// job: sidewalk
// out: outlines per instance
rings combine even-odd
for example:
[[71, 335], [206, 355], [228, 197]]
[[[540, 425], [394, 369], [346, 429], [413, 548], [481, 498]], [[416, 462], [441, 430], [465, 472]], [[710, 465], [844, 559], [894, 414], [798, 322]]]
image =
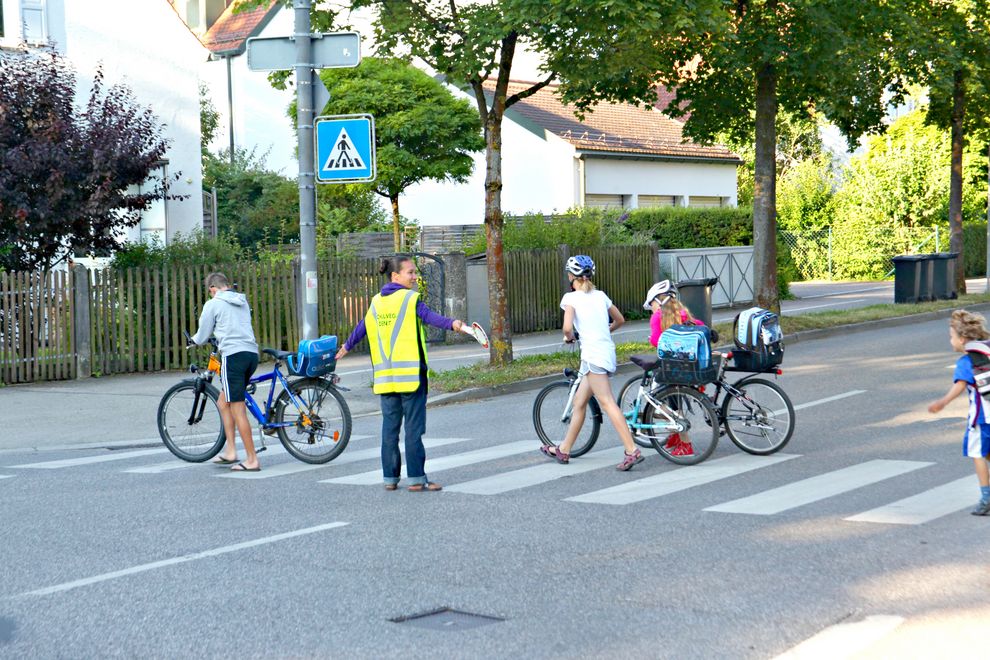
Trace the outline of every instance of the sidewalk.
[[[0, 450], [100, 447], [151, 446], [159, 444], [156, 421], [157, 407], [163, 392], [186, 375], [181, 372], [159, 372], [0, 387]], [[847, 283], [810, 282], [792, 285], [792, 292], [799, 298], [783, 302], [783, 313], [845, 308], [893, 302], [893, 282]], [[379, 414], [379, 400], [370, 389], [371, 369], [369, 357], [360, 354], [345, 357], [337, 366], [342, 385], [351, 389], [344, 394], [354, 417]], [[489, 352], [472, 343], [430, 346], [430, 368], [442, 370], [488, 360]], [[514, 337], [514, 351], [516, 356], [559, 351], [562, 347], [560, 332], [556, 330]], [[430, 405], [538, 387], [541, 381], [534, 379], [510, 387], [430, 396]], [[630, 321], [615, 334], [617, 341], [644, 341], [649, 334], [648, 320]], [[718, 322], [730, 321], [739, 310], [716, 309], [712, 317]], [[982, 292], [985, 287], [985, 279], [968, 280], [970, 292]], [[810, 331], [807, 338], [827, 336], [828, 331]], [[259, 389], [256, 400], [267, 396], [267, 389]], [[803, 337], [788, 337], [790, 343]]]

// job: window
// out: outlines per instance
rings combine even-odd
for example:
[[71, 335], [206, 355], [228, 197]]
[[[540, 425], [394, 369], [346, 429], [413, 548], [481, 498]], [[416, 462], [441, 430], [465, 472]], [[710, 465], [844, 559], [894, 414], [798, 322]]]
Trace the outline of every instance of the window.
[[[156, 236], [163, 246], [167, 241], [167, 215], [166, 200], [158, 199], [151, 203], [148, 209], [142, 212], [140, 224], [140, 237], [142, 242], [149, 242]], [[142, 191], [155, 187], [167, 178], [167, 162], [162, 162], [158, 169], [152, 171], [149, 175], [147, 182], [140, 187]]]
[[585, 206], [591, 208], [600, 208], [604, 209], [613, 208], [623, 208], [623, 195], [599, 194], [585, 194]]
[[671, 195], [644, 195], [642, 194], [638, 196], [638, 204], [639, 208], [649, 208], [671, 206], [675, 206], [675, 197]]

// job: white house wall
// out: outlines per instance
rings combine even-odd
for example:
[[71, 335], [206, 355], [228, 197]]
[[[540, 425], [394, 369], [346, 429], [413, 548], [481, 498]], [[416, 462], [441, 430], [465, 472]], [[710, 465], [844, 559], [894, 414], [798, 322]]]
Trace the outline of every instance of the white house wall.
[[[575, 150], [570, 144], [551, 134], [540, 137], [507, 118], [503, 124], [502, 174], [503, 178], [502, 213], [519, 215], [529, 212], [551, 213], [564, 211], [576, 205], [577, 199], [574, 186]], [[483, 151], [474, 155], [474, 170], [468, 181], [462, 184], [442, 183], [429, 181], [410, 186], [400, 198], [400, 211], [403, 216], [427, 225], [480, 224], [484, 222], [484, 203], [485, 157]]]
[[736, 165], [732, 163], [700, 163], [602, 158], [589, 155], [585, 160], [585, 194], [636, 195], [656, 195], [722, 197], [728, 200], [727, 205], [735, 207], [737, 195]]
[[[254, 150], [256, 156], [264, 156], [266, 168], [294, 179], [298, 173], [296, 154], [297, 139], [288, 112], [289, 105], [294, 98], [294, 85], [282, 91], [272, 87], [265, 72], [254, 72], [248, 69], [246, 52], [232, 58], [231, 64], [235, 147]], [[229, 116], [227, 82], [227, 63], [225, 57], [202, 64], [203, 78], [210, 89], [212, 102], [220, 116], [217, 132], [209, 147], [212, 152], [217, 153], [229, 148]], [[279, 9], [257, 37], [284, 37], [293, 34], [293, 12]]]
[[[202, 188], [198, 88], [200, 67], [207, 54], [206, 50], [179, 19], [168, 3], [161, 0], [47, 0], [49, 33], [57, 48], [72, 64], [79, 75], [81, 102], [85, 102], [97, 66], [102, 64], [107, 85], [123, 83], [132, 89], [138, 103], [149, 107], [165, 125], [163, 134], [172, 142], [166, 156], [170, 176], [181, 172], [181, 178], [171, 187], [174, 194], [188, 196], [182, 201], [167, 201], [167, 232], [169, 240], [178, 232], [187, 233], [202, 226]], [[126, 237], [135, 241], [141, 234], [140, 228], [134, 227]]]

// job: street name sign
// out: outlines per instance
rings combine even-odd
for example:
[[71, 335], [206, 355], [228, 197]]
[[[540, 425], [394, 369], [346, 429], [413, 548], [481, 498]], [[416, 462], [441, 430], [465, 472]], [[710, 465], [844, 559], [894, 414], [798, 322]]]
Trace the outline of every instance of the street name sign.
[[[313, 69], [330, 68], [346, 68], [358, 66], [361, 60], [360, 45], [360, 35], [355, 31], [323, 34], [311, 34], [312, 62], [308, 63]], [[296, 65], [296, 47], [294, 38], [290, 36], [282, 37], [252, 37], [247, 40], [247, 55], [249, 69], [253, 71], [269, 71], [294, 69]]]
[[376, 178], [376, 164], [374, 120], [370, 114], [355, 114], [317, 117], [315, 121], [316, 161], [316, 183], [347, 183], [370, 182]]

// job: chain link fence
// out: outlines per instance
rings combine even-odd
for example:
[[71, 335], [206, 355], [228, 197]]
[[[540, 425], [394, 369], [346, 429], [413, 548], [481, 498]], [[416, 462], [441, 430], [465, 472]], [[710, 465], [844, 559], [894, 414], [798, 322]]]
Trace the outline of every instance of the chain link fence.
[[778, 249], [781, 253], [783, 267], [790, 269], [793, 280], [819, 280], [877, 278], [888, 277], [891, 273], [891, 258], [898, 255], [940, 251], [947, 246], [948, 235], [938, 227], [877, 226], [866, 229], [860, 227], [849, 229], [828, 227], [816, 230], [778, 231]]

